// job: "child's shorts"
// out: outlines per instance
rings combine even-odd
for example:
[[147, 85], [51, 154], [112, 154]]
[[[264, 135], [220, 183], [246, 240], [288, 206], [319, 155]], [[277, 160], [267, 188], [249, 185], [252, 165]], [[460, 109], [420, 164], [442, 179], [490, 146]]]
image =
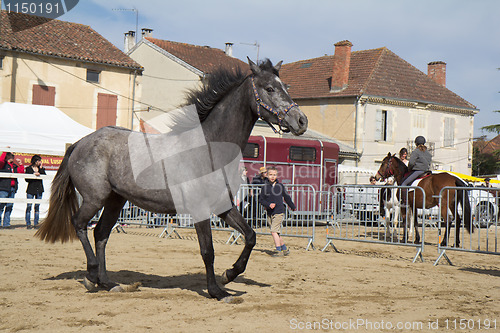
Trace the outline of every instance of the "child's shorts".
[[271, 226], [271, 232], [281, 233], [281, 228], [284, 215], [282, 212], [281, 214], [269, 215], [267, 215], [267, 221]]

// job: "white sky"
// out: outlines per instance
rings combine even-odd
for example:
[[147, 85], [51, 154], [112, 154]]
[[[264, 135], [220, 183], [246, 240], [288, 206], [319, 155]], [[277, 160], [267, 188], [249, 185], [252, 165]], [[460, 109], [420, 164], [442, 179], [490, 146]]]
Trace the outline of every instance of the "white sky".
[[427, 62], [440, 60], [447, 63], [447, 87], [479, 108], [480, 112], [475, 118], [475, 137], [485, 134], [490, 138], [496, 135], [479, 130], [481, 126], [500, 123], [500, 114], [492, 111], [500, 109], [500, 28], [499, 22], [500, 0], [421, 0], [417, 1], [393, 0], [256, 0], [249, 1], [229, 0], [188, 0], [176, 1], [154, 0], [80, 0], [79, 5], [59, 19], [88, 25], [123, 50], [123, 33], [136, 28], [136, 14], [131, 11], [114, 11], [113, 9], [138, 9], [139, 28], [153, 28], [153, 37], [192, 44], [209, 46], [224, 49], [225, 42], [234, 42], [233, 55], [243, 60], [248, 56], [255, 60], [258, 49], [250, 44], [259, 42], [259, 58], [269, 57], [274, 63], [282, 59], [285, 63], [334, 53], [334, 43], [348, 38], [353, 44], [353, 51], [371, 49], [385, 46], [411, 64], [427, 74]]

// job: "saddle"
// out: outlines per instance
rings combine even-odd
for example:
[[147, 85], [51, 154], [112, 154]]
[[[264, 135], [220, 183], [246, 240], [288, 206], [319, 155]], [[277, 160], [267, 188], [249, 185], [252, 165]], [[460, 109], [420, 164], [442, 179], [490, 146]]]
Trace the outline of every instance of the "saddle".
[[[431, 171], [426, 171], [414, 180], [412, 184], [409, 185], [413, 186], [417, 186], [419, 182], [425, 178], [426, 178], [433, 174], [433, 172]], [[410, 172], [406, 172], [404, 176], [402, 182], [412, 173]]]

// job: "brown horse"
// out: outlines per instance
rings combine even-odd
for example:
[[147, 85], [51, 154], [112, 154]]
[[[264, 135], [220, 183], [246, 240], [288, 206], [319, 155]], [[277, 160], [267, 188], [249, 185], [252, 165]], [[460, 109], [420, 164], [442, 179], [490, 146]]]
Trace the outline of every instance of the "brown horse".
[[[444, 187], [463, 187], [467, 186], [462, 180], [448, 173], [444, 172], [442, 173], [432, 174], [422, 179], [418, 184], [425, 193], [425, 204], [424, 201], [422, 191], [408, 191], [407, 200], [410, 210], [414, 212], [419, 208], [429, 209], [439, 204], [439, 194]], [[455, 224], [456, 233], [455, 242], [455, 246], [459, 247], [460, 242], [459, 238], [460, 232], [461, 218], [456, 208], [458, 202], [462, 207], [462, 217], [468, 232], [473, 232], [473, 226], [471, 223], [471, 209], [468, 194], [462, 190], [456, 190], [443, 191], [443, 197], [441, 201], [441, 215], [445, 220], [445, 234], [440, 245], [446, 246], [448, 242], [448, 229], [450, 228], [451, 220], [447, 211], [451, 211]], [[407, 170], [406, 166], [397, 156], [389, 154], [384, 158], [380, 167], [375, 176], [377, 180], [383, 179], [394, 176], [398, 185], [402, 184], [404, 176]], [[415, 243], [420, 243], [420, 235], [418, 231], [417, 214], [415, 213], [413, 217], [414, 221], [415, 239]], [[406, 218], [406, 209], [402, 207], [403, 222]], [[404, 231], [404, 237], [406, 240], [406, 225]]]

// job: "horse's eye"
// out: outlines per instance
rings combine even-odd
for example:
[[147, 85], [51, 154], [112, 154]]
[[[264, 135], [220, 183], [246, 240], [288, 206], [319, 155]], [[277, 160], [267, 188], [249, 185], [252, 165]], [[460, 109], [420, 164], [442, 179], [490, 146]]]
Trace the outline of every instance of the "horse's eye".
[[272, 87], [268, 87], [264, 89], [269, 93], [271, 93], [275, 91]]

